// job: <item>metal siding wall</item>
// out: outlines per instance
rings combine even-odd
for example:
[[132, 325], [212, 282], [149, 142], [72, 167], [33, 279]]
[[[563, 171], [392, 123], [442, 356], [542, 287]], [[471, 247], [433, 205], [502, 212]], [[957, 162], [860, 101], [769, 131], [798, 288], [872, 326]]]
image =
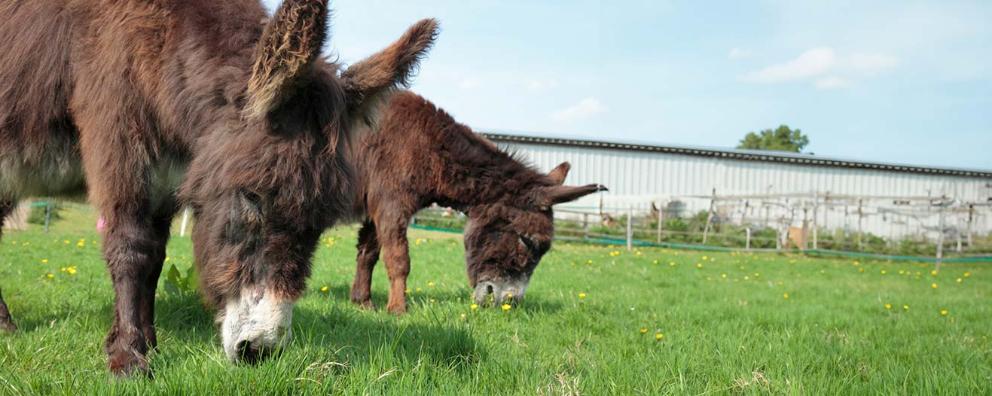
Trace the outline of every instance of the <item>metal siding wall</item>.
[[[606, 207], [623, 208], [633, 206], [639, 210], [647, 209], [652, 201], [663, 201], [671, 197], [709, 196], [715, 187], [718, 194], [811, 193], [816, 190], [836, 195], [892, 196], [938, 196], [945, 194], [961, 200], [972, 201], [987, 199], [988, 191], [986, 184], [992, 181], [983, 179], [900, 173], [866, 169], [852, 169], [737, 160], [718, 158], [618, 150], [517, 143], [500, 145], [518, 152], [543, 171], [548, 171], [563, 161], [570, 161], [572, 169], [566, 182], [572, 185], [600, 183], [610, 187], [610, 193], [592, 195], [567, 206], [586, 209], [598, 207], [601, 199]], [[866, 220], [865, 226], [886, 234], [903, 225], [882, 224], [880, 218]], [[843, 209], [838, 208], [839, 214], [825, 213], [821, 217], [830, 227], [843, 226]], [[687, 210], [704, 210], [708, 204], [704, 198], [696, 202], [687, 202]], [[975, 224], [985, 232], [989, 231], [989, 219], [980, 218]]]

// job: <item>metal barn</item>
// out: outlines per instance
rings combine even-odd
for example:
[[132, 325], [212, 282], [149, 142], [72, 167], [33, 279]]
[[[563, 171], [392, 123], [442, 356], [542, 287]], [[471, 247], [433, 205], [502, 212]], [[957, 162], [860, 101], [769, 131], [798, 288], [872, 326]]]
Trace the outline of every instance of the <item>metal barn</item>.
[[611, 191], [563, 206], [564, 209], [592, 212], [647, 213], [654, 207], [670, 207], [674, 201], [687, 213], [709, 210], [730, 222], [805, 226], [811, 223], [818, 228], [860, 230], [884, 236], [899, 237], [911, 234], [935, 233], [940, 229], [960, 235], [987, 234], [992, 230], [992, 170], [942, 168], [833, 158], [804, 154], [680, 146], [501, 133], [484, 133], [501, 147], [520, 154], [542, 170], [549, 170], [565, 160], [573, 165], [567, 184], [602, 183]]

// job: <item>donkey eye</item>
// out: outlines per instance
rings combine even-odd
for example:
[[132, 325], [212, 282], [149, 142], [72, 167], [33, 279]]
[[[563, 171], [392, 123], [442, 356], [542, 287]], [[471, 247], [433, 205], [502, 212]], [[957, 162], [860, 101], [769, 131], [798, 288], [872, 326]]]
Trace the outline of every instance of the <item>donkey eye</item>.
[[537, 250], [538, 246], [538, 244], [530, 238], [525, 236], [521, 236], [519, 237], [521, 244], [522, 242], [527, 249], [532, 251]]

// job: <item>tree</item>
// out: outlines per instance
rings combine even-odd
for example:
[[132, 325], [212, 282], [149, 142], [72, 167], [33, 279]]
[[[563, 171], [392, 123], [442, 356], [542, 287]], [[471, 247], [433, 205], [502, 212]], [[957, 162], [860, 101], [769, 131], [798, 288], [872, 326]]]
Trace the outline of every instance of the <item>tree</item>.
[[798, 129], [792, 130], [786, 125], [782, 125], [775, 129], [766, 129], [759, 132], [750, 132], [742, 139], [737, 147], [738, 149], [769, 150], [795, 152], [801, 152], [809, 143], [809, 138]]

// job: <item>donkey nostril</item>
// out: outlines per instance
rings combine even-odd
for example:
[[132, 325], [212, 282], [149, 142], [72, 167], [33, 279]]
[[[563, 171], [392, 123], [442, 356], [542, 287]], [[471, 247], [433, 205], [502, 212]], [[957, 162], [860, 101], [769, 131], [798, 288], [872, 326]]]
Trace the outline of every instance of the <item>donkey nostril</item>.
[[237, 343], [235, 348], [239, 354], [243, 354], [248, 347], [250, 346], [250, 342], [246, 340]]
[[261, 356], [257, 347], [253, 347], [252, 342], [245, 340], [237, 343], [236, 348], [238, 355], [241, 359], [243, 361], [250, 364], [255, 364], [260, 360]]
[[487, 295], [488, 294], [490, 294], [494, 292], [494, 290], [493, 285], [490, 284], [486, 286]]

